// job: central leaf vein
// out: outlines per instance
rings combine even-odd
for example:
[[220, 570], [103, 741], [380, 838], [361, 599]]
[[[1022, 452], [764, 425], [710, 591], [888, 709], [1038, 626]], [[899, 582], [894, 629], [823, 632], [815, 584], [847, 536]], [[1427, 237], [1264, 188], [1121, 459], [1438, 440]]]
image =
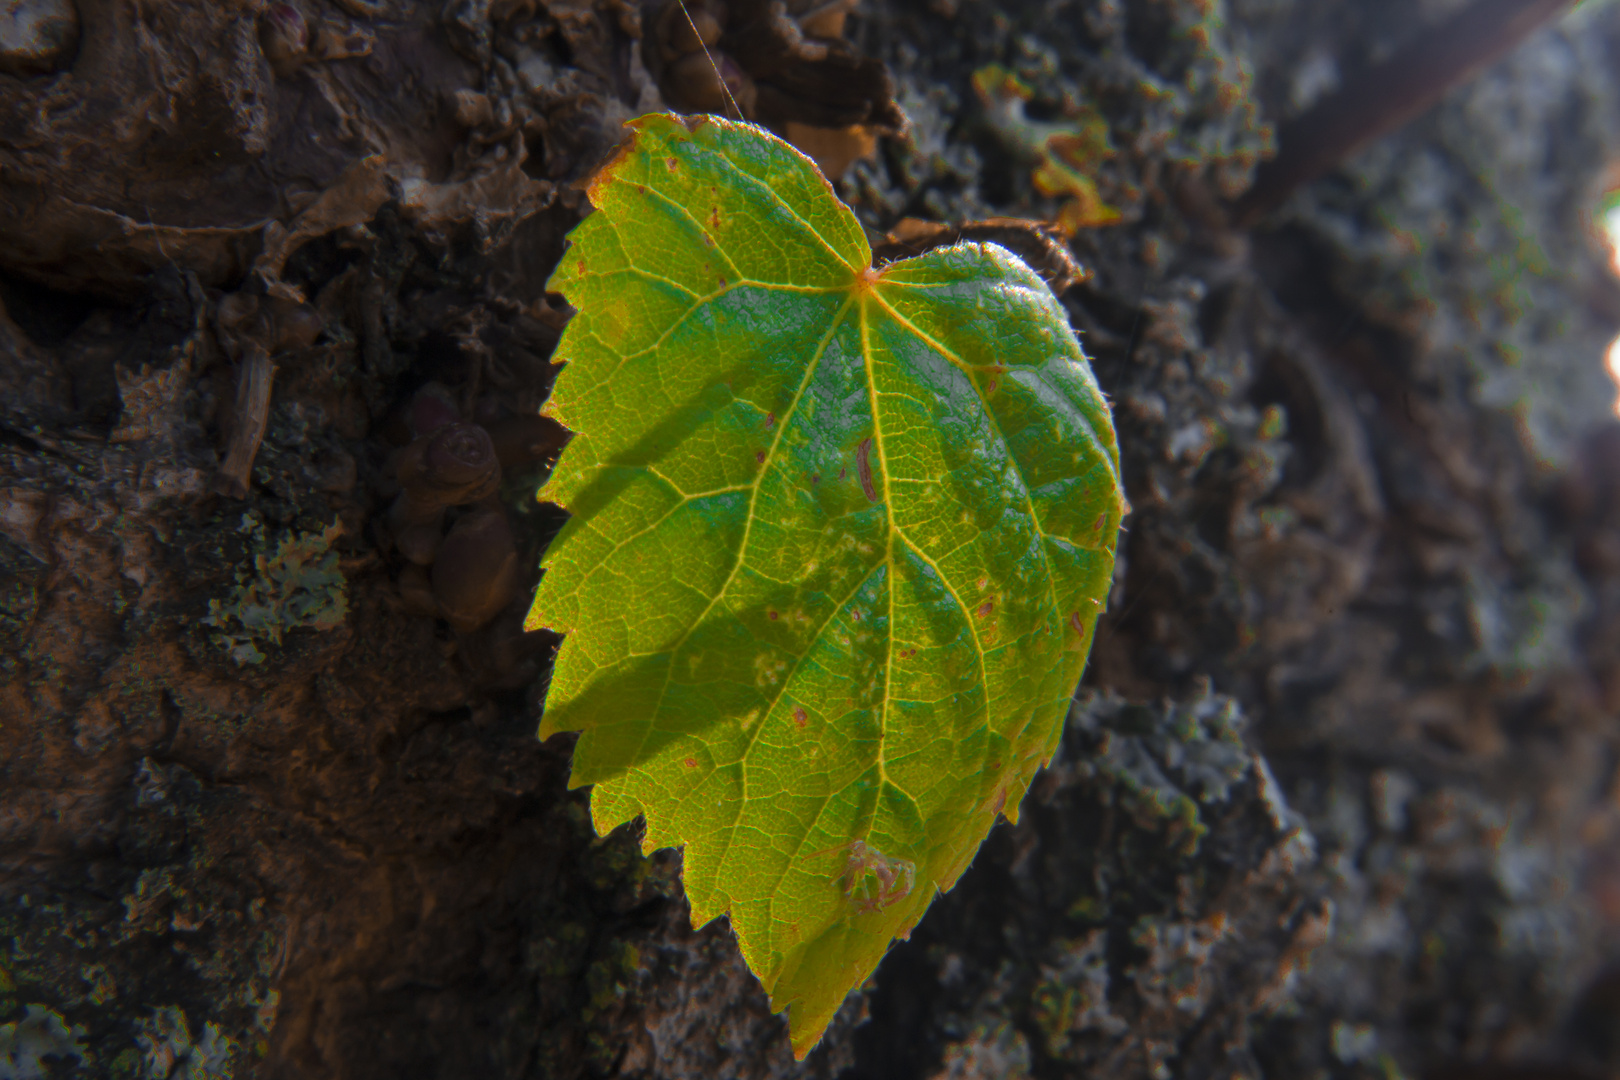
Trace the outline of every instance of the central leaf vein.
[[870, 337], [870, 323], [865, 299], [867, 292], [862, 298], [859, 312], [862, 354], [873, 425], [873, 446], [877, 453], [883, 488], [882, 502], [888, 512], [885, 563], [890, 569], [887, 582], [889, 598], [887, 639], [885, 646], [884, 694], [879, 723], [878, 754], [879, 777], [881, 782], [888, 782], [886, 759], [894, 648], [893, 641], [895, 625], [895, 573], [893, 553], [894, 527], [894, 507], [890, 485], [890, 476], [873, 365]]
[[[841, 306], [818, 345], [803, 378], [776, 429], [762, 468], [753, 481], [741, 540], [732, 566], [726, 578], [704, 609], [668, 650], [672, 658], [725, 596], [745, 560], [755, 518], [759, 489], [793, 417], [843, 318], [854, 298], [850, 298]], [[674, 668], [672, 663], [665, 671], [658, 697], [652, 711], [653, 722], [644, 731], [634, 759], [639, 759], [666, 698]]]

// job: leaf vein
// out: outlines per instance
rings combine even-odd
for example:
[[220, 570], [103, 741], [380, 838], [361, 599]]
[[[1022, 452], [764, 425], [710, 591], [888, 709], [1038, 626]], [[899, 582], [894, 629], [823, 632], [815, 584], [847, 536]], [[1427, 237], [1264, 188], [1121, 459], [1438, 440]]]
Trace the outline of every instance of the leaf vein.
[[887, 782], [886, 747], [894, 650], [893, 642], [895, 621], [895, 574], [893, 543], [895, 532], [894, 512], [890, 481], [891, 474], [887, 459], [871, 352], [870, 329], [866, 306], [863, 301], [860, 308], [862, 355], [873, 422], [873, 445], [877, 451], [883, 487], [883, 503], [887, 517], [885, 564], [891, 569], [888, 578], [889, 601], [888, 612], [889, 631], [886, 646], [883, 701], [879, 724], [878, 759], [880, 782]]
[[[668, 650], [672, 658], [724, 596], [744, 562], [754, 519], [759, 488], [767, 470], [762, 469], [753, 481], [743, 533], [733, 565], [727, 577], [703, 611]], [[844, 314], [853, 301], [851, 297], [832, 319], [828, 329], [807, 367], [805, 375], [777, 426], [766, 460], [772, 460], [784, 434], [830, 343]], [[652, 718], [631, 760], [638, 760], [659, 714], [668, 691], [673, 670], [673, 662], [665, 673], [657, 700], [652, 711]]]
[[979, 635], [978, 628], [973, 620], [972, 611], [962, 598], [946, 574], [921, 548], [917, 543], [910, 539], [900, 527], [895, 526], [893, 531], [912, 552], [935, 572], [947, 592], [960, 609], [973, 641], [979, 663], [980, 683], [985, 691], [985, 711], [987, 721], [989, 712], [989, 683], [985, 649]]
[[[1046, 535], [1042, 527], [1041, 518], [1035, 507], [1033, 495], [1021, 464], [1014, 453], [998, 418], [976, 382], [972, 382], [976, 398], [1007, 450], [1009, 459], [1017, 476], [1033, 529], [1043, 542], [1037, 545], [1047, 581], [1053, 615], [1057, 620], [1062, 621], [1062, 614], [1058, 609], [1057, 582], [1044, 542]], [[879, 296], [874, 298], [895, 318], [940, 354], [966, 372], [972, 367], [953, 352], [906, 318]]]
[[646, 194], [654, 195], [670, 207], [678, 211], [700, 234], [714, 242], [714, 249], [725, 261], [727, 267], [731, 272], [731, 276], [742, 277], [741, 272], [726, 251], [721, 247], [718, 238], [712, 237], [696, 217], [686, 206], [656, 187], [646, 187], [642, 189]]
[[[643, 528], [625, 536], [613, 544], [605, 554], [600, 557], [598, 566], [593, 569], [586, 579], [593, 577], [598, 570], [603, 570], [608, 560], [629, 545], [656, 529], [684, 506], [697, 500], [747, 489], [748, 485], [738, 485], [731, 487], [721, 488], [689, 495], [685, 495]], [[672, 483], [665, 480], [676, 492], [681, 490]]]
[[746, 171], [725, 155], [716, 155], [721, 162], [750, 186], [765, 193], [769, 199], [784, 210], [790, 216], [797, 221], [836, 259], [839, 264], [855, 272], [862, 268], [851, 266], [841, 253], [806, 219], [773, 188], [763, 180]]

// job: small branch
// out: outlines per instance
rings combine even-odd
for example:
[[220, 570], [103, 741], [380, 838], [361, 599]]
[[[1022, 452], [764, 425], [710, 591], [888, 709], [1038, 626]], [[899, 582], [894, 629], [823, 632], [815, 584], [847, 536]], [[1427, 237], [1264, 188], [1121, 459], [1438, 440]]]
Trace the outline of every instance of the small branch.
[[1259, 168], [1254, 184], [1232, 209], [1231, 224], [1248, 229], [1284, 202], [1295, 190], [1331, 171], [1361, 148], [1425, 113], [1452, 89], [1472, 79], [1539, 28], [1574, 6], [1575, 0], [1480, 0], [1428, 31], [1391, 58], [1355, 78], [1283, 126], [1279, 134], [1279, 155]]
[[226, 456], [215, 477], [214, 486], [219, 493], [236, 498], [244, 498], [248, 494], [252, 465], [267, 429], [275, 367], [264, 348], [256, 342], [248, 341], [243, 344], [243, 355], [237, 384]]
[[1054, 294], [1060, 296], [1071, 286], [1091, 276], [1073, 257], [1065, 237], [1046, 224], [1021, 218], [995, 217], [954, 226], [907, 217], [903, 219], [873, 249], [873, 266], [880, 268], [890, 262], [919, 255], [937, 248], [949, 246], [961, 240], [994, 242], [1009, 249], [1025, 261], [1048, 285]]

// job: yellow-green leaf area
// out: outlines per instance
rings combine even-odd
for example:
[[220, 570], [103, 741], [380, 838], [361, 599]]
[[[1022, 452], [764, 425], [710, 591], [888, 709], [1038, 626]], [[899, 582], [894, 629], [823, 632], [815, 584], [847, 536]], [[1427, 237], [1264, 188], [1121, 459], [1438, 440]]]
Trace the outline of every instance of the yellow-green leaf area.
[[540, 735], [579, 730], [571, 783], [592, 786], [593, 823], [600, 832], [645, 815], [645, 849], [683, 845], [685, 885], [695, 925], [727, 913], [749, 966], [790, 1020], [796, 1054], [813, 1047], [845, 997], [963, 872], [1000, 813], [1013, 817], [1035, 770], [1052, 755], [1108, 590], [1124, 503], [1110, 413], [1060, 305], [1033, 271], [1000, 246], [964, 243], [874, 271], [863, 229], [806, 157], [754, 126], [655, 114], [634, 122], [632, 139], [591, 186], [595, 212], [580, 225], [550, 285], [576, 307], [557, 354], [566, 364], [547, 410], [576, 433], [541, 496], [573, 514], [550, 548], [528, 625], [563, 632]]

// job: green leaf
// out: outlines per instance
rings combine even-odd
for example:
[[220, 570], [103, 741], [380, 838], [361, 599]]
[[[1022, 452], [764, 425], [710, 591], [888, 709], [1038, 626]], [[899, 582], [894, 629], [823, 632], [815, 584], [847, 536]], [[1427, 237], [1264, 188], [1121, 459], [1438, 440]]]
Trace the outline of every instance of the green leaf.
[[1000, 813], [1013, 817], [1035, 770], [1053, 754], [1109, 585], [1124, 502], [1110, 414], [1060, 305], [1024, 263], [997, 245], [964, 243], [874, 271], [863, 229], [806, 157], [761, 129], [714, 119], [652, 115], [633, 122], [634, 136], [591, 186], [593, 206], [550, 284], [577, 308], [558, 350], [566, 364], [547, 410], [575, 432], [544, 495], [573, 513], [550, 549], [528, 625], [564, 632], [540, 734], [579, 730], [571, 783], [592, 786], [592, 819], [601, 833], [644, 814], [646, 850], [681, 845], [694, 925], [728, 913], [746, 960], [790, 1022], [798, 1056], [815, 1045], [842, 1001], [964, 870]]

